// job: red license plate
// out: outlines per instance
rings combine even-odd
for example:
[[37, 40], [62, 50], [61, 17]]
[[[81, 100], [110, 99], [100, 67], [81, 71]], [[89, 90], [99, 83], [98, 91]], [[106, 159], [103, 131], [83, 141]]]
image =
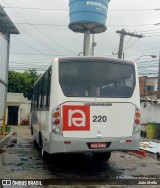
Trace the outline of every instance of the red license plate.
[[107, 148], [107, 143], [90, 143], [90, 148], [93, 149], [106, 148]]

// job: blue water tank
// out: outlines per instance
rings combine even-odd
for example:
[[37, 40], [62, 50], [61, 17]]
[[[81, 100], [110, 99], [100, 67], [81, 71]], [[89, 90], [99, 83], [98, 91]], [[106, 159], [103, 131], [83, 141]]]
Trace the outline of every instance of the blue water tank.
[[83, 33], [87, 30], [90, 30], [91, 33], [100, 33], [105, 31], [106, 29], [106, 21], [107, 17], [108, 3], [111, 1], [109, 0], [69, 0], [69, 10], [70, 22], [69, 27], [72, 31], [77, 32]]

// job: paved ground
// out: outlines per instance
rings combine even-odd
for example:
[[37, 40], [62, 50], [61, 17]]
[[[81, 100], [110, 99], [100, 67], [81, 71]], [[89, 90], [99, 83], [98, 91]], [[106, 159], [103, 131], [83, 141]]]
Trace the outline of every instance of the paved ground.
[[[54, 181], [55, 186], [49, 186], [52, 187], [63, 187], [66, 185], [78, 188], [79, 187], [98, 187], [117, 187], [116, 185], [110, 186], [108, 181], [113, 180], [109, 183], [113, 183], [125, 181], [126, 184], [130, 181], [132, 185], [132, 179], [143, 178], [147, 178], [146, 182], [148, 180], [151, 178], [160, 178], [160, 161], [153, 156], [147, 155], [149, 156], [145, 158], [141, 158], [124, 152], [113, 152], [111, 159], [107, 162], [102, 162], [94, 161], [91, 155], [76, 154], [74, 155], [61, 155], [55, 158], [51, 159], [51, 162], [45, 163], [42, 159], [39, 150], [33, 146], [33, 139], [30, 133], [29, 126], [12, 126], [12, 130], [13, 134], [10, 141], [0, 150], [0, 179], [36, 179], [40, 180], [49, 179]], [[124, 186], [119, 186], [120, 187], [131, 187], [130, 185]], [[154, 185], [153, 185], [150, 187], [159, 187]], [[39, 187], [47, 187], [45, 186], [36, 186]], [[79, 186], [79, 184], [83, 184], [83, 186]], [[16, 188], [19, 186], [11, 186]]]

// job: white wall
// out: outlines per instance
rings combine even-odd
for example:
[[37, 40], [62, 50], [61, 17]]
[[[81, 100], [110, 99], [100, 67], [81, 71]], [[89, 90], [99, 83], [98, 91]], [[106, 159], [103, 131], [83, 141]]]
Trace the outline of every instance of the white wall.
[[30, 112], [31, 104], [30, 103], [26, 104], [28, 103], [24, 104], [20, 104], [19, 113], [18, 124], [21, 124], [21, 120], [24, 119], [29, 119], [30, 121]]
[[160, 123], [160, 104], [154, 104], [150, 102], [142, 102], [141, 105], [141, 123], [147, 123], [149, 122]]

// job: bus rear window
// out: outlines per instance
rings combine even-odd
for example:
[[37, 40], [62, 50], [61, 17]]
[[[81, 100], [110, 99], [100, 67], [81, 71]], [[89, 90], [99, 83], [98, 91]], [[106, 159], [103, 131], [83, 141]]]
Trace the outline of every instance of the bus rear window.
[[60, 62], [59, 67], [59, 77], [60, 85], [65, 96], [70, 97], [84, 97], [115, 98], [128, 98], [132, 96], [134, 90], [135, 84], [135, 70], [134, 66], [135, 65], [116, 62], [106, 62], [108, 61], [103, 62], [99, 62], [81, 61], [83, 62], [75, 61], [70, 61], [66, 62]]

